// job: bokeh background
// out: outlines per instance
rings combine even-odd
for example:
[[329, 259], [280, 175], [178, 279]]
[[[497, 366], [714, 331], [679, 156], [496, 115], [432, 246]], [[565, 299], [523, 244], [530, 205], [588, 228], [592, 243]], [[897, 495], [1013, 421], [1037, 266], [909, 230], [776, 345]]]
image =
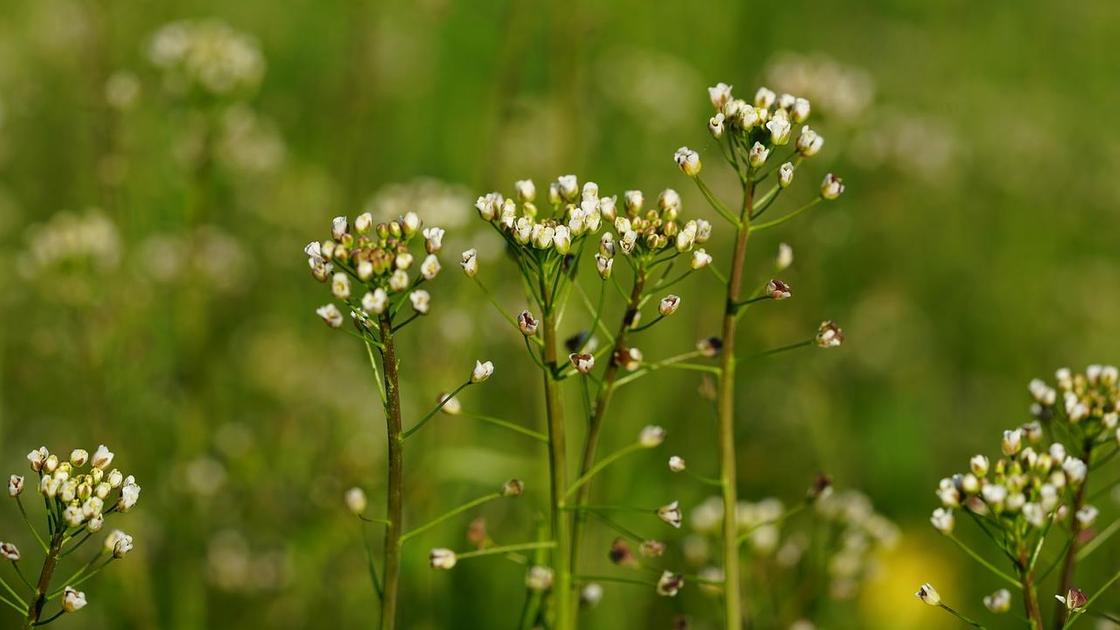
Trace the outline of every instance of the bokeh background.
[[[793, 246], [796, 262], [786, 275], [796, 298], [752, 311], [742, 343], [759, 350], [804, 338], [826, 317], [843, 324], [848, 340], [839, 351], [803, 351], [745, 363], [740, 388], [740, 472], [743, 498], [797, 500], [817, 469], [830, 471], [839, 488], [860, 489], [902, 532], [895, 545], [877, 556], [867, 584], [819, 602], [813, 616], [825, 628], [950, 628], [952, 620], [912, 598], [918, 583], [932, 580], [947, 601], [995, 626], [978, 599], [998, 586], [927, 525], [937, 479], [963, 467], [972, 452], [995, 453], [999, 430], [1027, 420], [1029, 378], [1118, 358], [1120, 151], [1115, 55], [1120, 15], [1113, 0], [999, 3], [878, 1], [843, 3], [457, 2], [267, 2], [42, 0], [5, 3], [0, 23], [0, 462], [20, 472], [27, 451], [42, 444], [59, 451], [108, 443], [144, 488], [140, 507], [120, 523], [137, 534], [136, 552], [86, 588], [92, 605], [59, 625], [77, 628], [364, 627], [376, 617], [358, 525], [340, 501], [345, 487], [363, 485], [378, 510], [384, 465], [383, 421], [363, 351], [350, 337], [327, 330], [313, 313], [327, 291], [309, 278], [301, 246], [328, 234], [330, 217], [369, 209], [386, 219], [412, 209], [449, 230], [432, 314], [404, 335], [405, 414], [414, 418], [467, 374], [476, 357], [495, 360], [495, 380], [461, 396], [466, 408], [541, 427], [536, 378], [519, 340], [456, 269], [457, 252], [474, 245], [482, 251], [483, 274], [511, 313], [524, 307], [511, 268], [470, 208], [476, 195], [531, 176], [539, 185], [568, 171], [596, 180], [604, 191], [680, 189], [687, 214], [715, 218], [670, 159], [680, 144], [700, 149], [716, 191], [733, 189], [706, 131], [708, 85], [727, 80], [748, 97], [760, 83], [810, 97], [826, 146], [794, 188], [806, 196], [827, 169], [845, 176], [846, 197], [752, 242], [748, 279], [765, 281], [779, 241]], [[532, 537], [543, 503], [545, 454], [516, 436], [444, 415], [408, 450], [409, 518], [416, 524], [517, 474], [530, 482], [525, 498], [480, 509], [495, 537], [507, 543]], [[597, 490], [599, 500], [654, 505], [679, 497], [687, 512], [705, 500], [706, 489], [663, 468], [670, 451], [683, 454], [697, 472], [715, 471], [713, 418], [697, 393], [699, 378], [683, 372], [657, 374], [619, 395], [604, 448], [621, 446], [650, 421], [669, 428], [667, 447], [611, 469]], [[494, 558], [436, 574], [424, 562], [429, 546], [462, 547], [466, 516], [424, 534], [406, 558], [402, 627], [510, 628], [521, 603], [523, 568]], [[671, 601], [627, 585], [609, 585], [602, 606], [587, 613], [588, 627], [668, 627], [671, 615], [687, 609], [701, 628], [715, 619], [716, 600], [695, 590]], [[646, 357], [670, 356], [717, 330], [720, 288], [706, 275], [681, 286], [682, 312], [642, 343]], [[180, 19], [233, 56], [199, 84], [161, 66], [153, 35]], [[0, 536], [33, 548], [11, 504], [0, 515]], [[1115, 545], [1087, 564], [1083, 574], [1100, 576], [1120, 561]], [[598, 531], [587, 555], [605, 571], [610, 532]], [[638, 520], [632, 526], [678, 543], [659, 523]], [[727, 240], [718, 234], [709, 251], [725, 261]], [[587, 325], [586, 313], [574, 307], [569, 332]]]

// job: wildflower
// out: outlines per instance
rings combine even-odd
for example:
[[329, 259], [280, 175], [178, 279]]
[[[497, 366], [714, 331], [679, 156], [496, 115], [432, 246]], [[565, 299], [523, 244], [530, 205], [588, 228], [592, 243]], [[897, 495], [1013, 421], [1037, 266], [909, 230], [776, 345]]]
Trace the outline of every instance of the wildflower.
[[593, 355], [586, 353], [571, 353], [569, 356], [569, 360], [575, 369], [582, 374], [587, 374], [591, 372], [595, 364], [595, 359]]
[[666, 549], [666, 545], [662, 542], [655, 540], [644, 540], [639, 546], [640, 553], [643, 557], [652, 558], [661, 557], [664, 553]]
[[112, 488], [117, 488], [121, 486], [124, 480], [123, 473], [117, 469], [113, 469], [107, 474], [105, 478]]
[[441, 411], [449, 415], [457, 415], [461, 413], [462, 409], [460, 401], [455, 397], [446, 392], [442, 392], [437, 398], [437, 404], [441, 405]]
[[1084, 592], [1076, 588], [1068, 590], [1065, 596], [1059, 595], [1055, 596], [1056, 600], [1063, 604], [1069, 611], [1077, 611], [1084, 608], [1088, 604], [1088, 599]]
[[845, 188], [841, 179], [829, 172], [822, 181], [821, 188], [821, 196], [827, 200], [835, 200], [843, 193]]
[[796, 98], [790, 110], [790, 119], [796, 124], [804, 123], [809, 118], [811, 107], [810, 102], [804, 98]]
[[524, 482], [518, 479], [511, 479], [504, 483], [501, 490], [502, 497], [517, 497], [522, 495], [524, 491]]
[[686, 468], [686, 463], [684, 459], [676, 455], [672, 455], [669, 460], [668, 465], [670, 471], [675, 473], [684, 471]]
[[960, 503], [960, 493], [956, 486], [950, 478], [944, 478], [940, 480], [938, 489], [936, 493], [944, 506], [951, 508], [959, 507]]
[[788, 284], [780, 280], [773, 279], [767, 284], [766, 291], [770, 298], [774, 300], [781, 300], [791, 298], [791, 289]]
[[539, 323], [528, 310], [524, 310], [517, 317], [517, 321], [518, 327], [522, 333], [527, 337], [534, 335], [538, 329]]
[[326, 324], [332, 328], [340, 328], [343, 322], [343, 315], [335, 305], [332, 303], [319, 307], [315, 312], [323, 319]]
[[732, 86], [719, 81], [715, 86], [708, 88], [709, 96], [714, 109], [718, 112], [722, 110], [727, 103], [732, 99]]
[[802, 129], [796, 143], [797, 152], [804, 157], [811, 157], [817, 154], [823, 146], [824, 138], [809, 127], [805, 125]]
[[1088, 471], [1086, 464], [1080, 459], [1072, 457], [1068, 457], [1062, 464], [1062, 468], [1065, 473], [1067, 481], [1072, 485], [1077, 485], [1084, 481]]
[[815, 340], [817, 346], [821, 348], [831, 348], [840, 346], [844, 339], [843, 330], [829, 319], [820, 324]]
[[1006, 589], [1000, 589], [989, 595], [983, 597], [983, 604], [991, 613], [1001, 614], [1009, 611], [1011, 603], [1011, 593]]
[[21, 554], [18, 548], [15, 544], [6, 542], [0, 542], [0, 556], [4, 557], [4, 558], [14, 562], [20, 560]]
[[92, 457], [92, 467], [103, 471], [113, 462], [114, 454], [104, 445], [99, 445]]
[[28, 453], [27, 458], [33, 470], [37, 472], [41, 471], [49, 454], [45, 446]]
[[1021, 450], [1022, 446], [1022, 435], [1023, 433], [1021, 429], [1016, 429], [1012, 430], [1004, 430], [1001, 443], [1001, 449], [1004, 454], [1008, 456], [1013, 456]]
[[768, 108], [772, 106], [776, 99], [776, 94], [771, 90], [765, 87], [760, 87], [756, 92], [754, 99], [755, 106], [762, 108]]
[[673, 314], [678, 310], [680, 303], [680, 297], [671, 293], [662, 299], [659, 304], [659, 313], [663, 316], [669, 316]]
[[599, 254], [595, 254], [596, 267], [601, 279], [606, 280], [610, 278], [613, 267], [613, 258], [608, 258]]
[[368, 504], [367, 497], [364, 491], [358, 487], [352, 487], [346, 491], [344, 497], [346, 505], [350, 512], [356, 515], [360, 515], [364, 513]]
[[939, 606], [941, 602], [939, 594], [931, 584], [926, 583], [921, 586], [915, 595], [926, 604], [933, 606]]
[[658, 595], [669, 597], [674, 597], [684, 585], [684, 576], [665, 570], [657, 582], [656, 591]]
[[485, 220], [489, 221], [494, 219], [498, 212], [499, 207], [502, 205], [503, 200], [500, 194], [494, 192], [480, 197], [476, 201], [475, 206], [478, 210], [481, 217]]
[[603, 596], [603, 589], [601, 585], [594, 582], [584, 584], [580, 592], [580, 600], [582, 604], [588, 607], [593, 607], [598, 605]]
[[457, 561], [457, 557], [454, 551], [444, 548], [435, 548], [430, 551], [429, 558], [430, 566], [435, 569], [449, 570], [454, 567]]
[[698, 153], [686, 147], [681, 147], [674, 153], [674, 159], [682, 172], [689, 177], [695, 177], [701, 171], [702, 165]]
[[490, 378], [494, 371], [494, 366], [491, 361], [479, 362], [477, 360], [470, 380], [471, 383], [480, 383], [485, 381]]
[[114, 558], [119, 559], [123, 558], [126, 555], [134, 548], [133, 537], [118, 530], [116, 533], [119, 534], [115, 538], [115, 542], [110, 550]]
[[984, 477], [987, 473], [989, 469], [989, 459], [985, 456], [981, 454], [977, 454], [970, 459], [970, 468], [977, 477]]
[[621, 566], [632, 566], [636, 561], [629, 545], [624, 538], [618, 537], [613, 541], [610, 549], [608, 555], [611, 561], [615, 564]]
[[713, 259], [711, 255], [706, 252], [703, 248], [701, 248], [694, 251], [691, 258], [690, 265], [692, 269], [697, 270], [701, 269], [710, 265]]
[[721, 339], [715, 336], [702, 339], [697, 343], [697, 349], [705, 358], [713, 358], [718, 356], [721, 352], [723, 343]]
[[462, 252], [460, 264], [465, 274], [469, 278], [473, 278], [477, 275], [478, 269], [477, 250], [472, 248]]
[[127, 512], [137, 503], [141, 490], [140, 486], [136, 484], [133, 476], [129, 475], [124, 481], [121, 487], [121, 495], [118, 504], [118, 510], [122, 512]]
[[775, 260], [775, 267], [777, 271], [783, 271], [792, 265], [793, 261], [793, 251], [792, 247], [785, 243], [780, 243], [778, 253]]
[[441, 269], [441, 266], [437, 257], [433, 254], [429, 254], [422, 263], [420, 267], [421, 276], [426, 280], [433, 280], [438, 274]]
[[8, 489], [10, 497], [17, 497], [22, 493], [24, 486], [24, 476], [14, 475], [10, 476]]
[[383, 313], [388, 304], [389, 298], [387, 292], [379, 286], [374, 291], [365, 293], [361, 300], [361, 306], [362, 310], [371, 315], [378, 315]]
[[660, 445], [664, 440], [666, 436], [666, 432], [662, 427], [655, 425], [647, 425], [641, 431], [639, 437], [639, 442], [642, 447], [647, 448], [654, 448]]
[[70, 463], [75, 467], [81, 467], [85, 465], [89, 459], [89, 452], [83, 449], [73, 449], [70, 455]]
[[536, 194], [536, 190], [534, 182], [531, 180], [525, 179], [527, 180], [519, 180], [514, 183], [514, 187], [518, 200], [524, 203], [530, 203], [534, 201]]
[[564, 175], [557, 179], [558, 190], [562, 198], [567, 201], [573, 201], [579, 193], [578, 178], [574, 175]]
[[337, 216], [332, 219], [332, 238], [336, 241], [341, 240], [348, 232], [348, 219], [344, 216]]
[[95, 514], [86, 524], [87, 530], [94, 533], [100, 531], [104, 523], [104, 514]]
[[748, 161], [751, 166], [756, 168], [762, 166], [766, 161], [770, 152], [764, 145], [757, 141], [751, 148], [748, 155]]
[[789, 162], [785, 162], [778, 168], [778, 180], [781, 188], [788, 188], [792, 183], [795, 171], [795, 168], [793, 164]]
[[553, 586], [553, 572], [551, 568], [534, 564], [528, 571], [525, 582], [528, 589], [535, 591], [547, 591]]
[[792, 127], [788, 119], [783, 116], [774, 116], [765, 125], [771, 136], [771, 143], [776, 146], [784, 145], [788, 143], [791, 135]]
[[722, 138], [724, 131], [724, 126], [725, 116], [721, 113], [717, 113], [709, 119], [708, 128], [713, 138], [718, 139]]
[[79, 591], [68, 585], [64, 590], [62, 601], [63, 610], [68, 613], [72, 613], [86, 606], [87, 602], [85, 593]]
[[424, 290], [414, 290], [409, 295], [409, 299], [414, 310], [418, 313], [423, 314], [428, 314], [430, 307], [430, 294]]
[[339, 299], [344, 300], [350, 297], [351, 285], [349, 276], [341, 272], [333, 274], [331, 288], [332, 294]]
[[373, 218], [371, 212], [364, 212], [356, 217], [354, 223], [354, 230], [360, 235], [364, 235], [369, 233], [373, 225]]
[[1081, 529], [1086, 529], [1092, 526], [1095, 522], [1099, 514], [1099, 510], [1095, 506], [1089, 505], [1085, 505], [1075, 513], [1075, 517]]
[[658, 517], [666, 523], [675, 528], [680, 528], [682, 523], [683, 518], [677, 501], [673, 501], [672, 503], [658, 508], [657, 513]]
[[955, 520], [952, 511], [944, 508], [937, 508], [932, 515], [930, 521], [934, 528], [944, 534], [949, 534], [954, 530]]

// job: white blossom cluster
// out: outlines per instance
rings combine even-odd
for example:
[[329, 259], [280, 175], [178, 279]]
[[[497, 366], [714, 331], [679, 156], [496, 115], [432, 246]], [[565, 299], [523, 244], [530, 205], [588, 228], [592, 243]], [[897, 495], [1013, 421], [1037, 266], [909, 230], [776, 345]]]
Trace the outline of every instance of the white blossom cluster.
[[257, 41], [251, 36], [237, 31], [224, 22], [211, 20], [184, 20], [172, 22], [159, 28], [152, 37], [148, 50], [148, 57], [151, 63], [163, 71], [165, 85], [174, 92], [187, 92], [194, 87], [213, 96], [252, 91], [259, 85], [265, 70], [265, 61]]
[[641, 266], [648, 263], [661, 252], [674, 248], [677, 253], [691, 252], [690, 266], [694, 269], [700, 269], [712, 263], [712, 256], [702, 248], [694, 247], [708, 241], [711, 236], [712, 226], [708, 221], [701, 219], [680, 222], [679, 217], [682, 205], [680, 196], [674, 189], [666, 189], [657, 196], [657, 208], [644, 209], [644, 194], [639, 190], [626, 191], [623, 196], [623, 207], [618, 209], [614, 203], [607, 204], [604, 208], [603, 218], [613, 224], [614, 232], [605, 232], [600, 239], [599, 250], [595, 257], [598, 272], [604, 279], [609, 278], [613, 268], [613, 260], [616, 253], [635, 258]]
[[538, 193], [533, 180], [521, 180], [515, 183], [515, 198], [507, 198], [496, 191], [477, 198], [475, 206], [481, 217], [493, 225], [513, 244], [527, 250], [537, 250], [566, 255], [581, 238], [599, 231], [604, 217], [611, 216], [616, 202], [614, 197], [600, 197], [598, 184], [586, 181], [581, 187], [575, 175], [563, 175], [549, 185], [547, 200], [551, 208], [547, 215], [542, 214], [536, 203]]
[[[372, 326], [370, 319], [387, 314], [391, 317], [403, 304], [405, 294], [413, 310], [420, 315], [428, 314], [430, 307], [430, 293], [418, 287], [423, 283], [434, 279], [442, 269], [437, 254], [442, 248], [444, 229], [437, 227], [425, 227], [417, 213], [409, 212], [394, 222], [375, 224], [370, 212], [358, 216], [351, 225], [346, 217], [341, 216], [333, 218], [331, 238], [324, 241], [312, 241], [304, 249], [313, 276], [321, 282], [329, 283], [332, 295], [346, 306], [359, 326]], [[317, 309], [318, 314], [331, 328], [340, 328], [344, 320], [342, 312], [333, 302]], [[422, 241], [423, 249], [413, 253], [414, 245]]]
[[[38, 491], [61, 522], [70, 528], [84, 527], [87, 531], [96, 532], [102, 529], [107, 515], [113, 512], [128, 512], [137, 504], [141, 489], [133, 476], [111, 467], [115, 455], [102, 444], [91, 454], [83, 449], [75, 449], [67, 456], [60, 457], [41, 447], [30, 452], [26, 457], [31, 467], [39, 476]], [[19, 497], [24, 487], [24, 477], [12, 475], [9, 481], [9, 495]], [[121, 556], [131, 549], [131, 537], [127, 537], [127, 543], [122, 545]]]
[[1057, 423], [1068, 429], [1078, 438], [1087, 438], [1103, 442], [1113, 437], [1120, 442], [1120, 378], [1120, 370], [1114, 365], [1089, 365], [1083, 373], [1074, 373], [1068, 368], [1058, 369], [1055, 375], [1056, 387], [1052, 387], [1040, 379], [1033, 380], [1029, 385], [1029, 391], [1034, 401], [1031, 408], [1032, 415], [1039, 421], [1045, 423]]
[[120, 234], [110, 219], [97, 209], [90, 209], [83, 213], [59, 212], [45, 222], [29, 229], [25, 253], [18, 258], [19, 268], [23, 276], [31, 278], [45, 271], [64, 271], [68, 269], [90, 267], [101, 272], [113, 269], [119, 264], [121, 256]]

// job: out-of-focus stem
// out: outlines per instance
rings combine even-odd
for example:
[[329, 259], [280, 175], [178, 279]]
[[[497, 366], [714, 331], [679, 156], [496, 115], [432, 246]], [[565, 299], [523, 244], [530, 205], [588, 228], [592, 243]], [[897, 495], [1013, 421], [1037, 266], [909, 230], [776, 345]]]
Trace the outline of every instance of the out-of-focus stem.
[[385, 313], [379, 320], [380, 328], [382, 365], [386, 397], [385, 405], [388, 448], [388, 466], [386, 524], [384, 548], [383, 600], [381, 614], [381, 630], [391, 630], [395, 627], [397, 600], [399, 589], [400, 559], [402, 542], [403, 490], [403, 432], [400, 405], [398, 361], [396, 355], [392, 329], [392, 320]]
[[[1075, 515], [1083, 506], [1085, 502], [1085, 494], [1088, 483], [1088, 474], [1076, 492], [1069, 514], [1074, 515], [1070, 520], [1071, 539], [1064, 558], [1057, 593], [1064, 597], [1073, 586], [1078, 556], [1081, 547], [1079, 539], [1082, 529]], [[1056, 606], [1054, 614], [1054, 628], [1063, 628], [1068, 616], [1068, 611], [1065, 606]], [[1088, 471], [1090, 466], [1093, 443], [1093, 439], [1086, 439], [1083, 449], [1082, 458]]]
[[[606, 370], [596, 397], [594, 410], [589, 420], [583, 451], [580, 469], [580, 477], [586, 475], [594, 465], [603, 420], [612, 398], [620, 368], [615, 358], [620, 351], [625, 349], [626, 335], [637, 315], [646, 279], [644, 271], [639, 270], [629, 296], [626, 310], [619, 328]], [[587, 519], [586, 513], [577, 510], [573, 521], [572, 534], [571, 568], [578, 571], [579, 545], [583, 527]], [[575, 500], [576, 507], [586, 505], [590, 492], [591, 484], [589, 481], [579, 488]]]
[[555, 305], [551, 302], [541, 277], [541, 293], [543, 297], [543, 312], [541, 325], [543, 342], [543, 358], [545, 367], [542, 371], [549, 441], [552, 537], [556, 545], [553, 555], [553, 567], [555, 574], [555, 620], [554, 627], [558, 630], [570, 630], [573, 626], [574, 609], [571, 603], [572, 592], [570, 562], [571, 558], [571, 544], [569, 528], [569, 516], [565, 509], [565, 495], [567, 488], [565, 431], [562, 404], [556, 375], [558, 371]]
[[735, 425], [735, 391], [737, 312], [741, 289], [743, 268], [750, 229], [750, 216], [753, 206], [754, 184], [749, 182], [745, 185], [743, 201], [728, 281], [721, 335], [723, 346], [721, 358], [717, 401], [720, 475], [724, 511], [723, 520], [722, 555], [725, 584], [724, 591], [725, 627], [729, 630], [742, 630], [742, 618], [736, 512], [737, 492]]
[[1043, 630], [1042, 614], [1036, 591], [1034, 569], [1029, 566], [1029, 556], [1025, 550], [1021, 550], [1019, 557], [1020, 578], [1024, 604], [1024, 610], [1031, 630]]

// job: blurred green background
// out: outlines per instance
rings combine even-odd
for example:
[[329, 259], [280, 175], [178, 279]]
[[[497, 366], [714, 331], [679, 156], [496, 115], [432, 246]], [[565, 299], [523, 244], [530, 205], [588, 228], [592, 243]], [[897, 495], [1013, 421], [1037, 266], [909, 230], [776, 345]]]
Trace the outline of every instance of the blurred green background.
[[[911, 596], [921, 581], [933, 581], [948, 602], [985, 620], [978, 597], [998, 587], [927, 525], [936, 483], [978, 451], [995, 455], [999, 430], [1027, 420], [1029, 378], [1118, 358], [1120, 151], [1115, 55], [1120, 9], [1114, 1], [784, 3], [512, 2], [267, 2], [42, 0], [6, 3], [0, 14], [0, 361], [0, 460], [14, 472], [25, 470], [24, 453], [43, 443], [56, 452], [107, 443], [144, 488], [139, 508], [119, 524], [136, 534], [136, 552], [86, 587], [91, 606], [59, 625], [77, 628], [359, 627], [372, 625], [376, 611], [356, 523], [341, 504], [344, 489], [359, 483], [379, 510], [384, 446], [382, 417], [362, 349], [350, 337], [328, 331], [312, 313], [327, 291], [309, 278], [301, 246], [328, 234], [330, 217], [370, 209], [385, 219], [411, 209], [449, 230], [431, 315], [404, 334], [404, 413], [414, 419], [467, 374], [476, 357], [495, 360], [495, 379], [462, 395], [465, 407], [541, 427], [537, 379], [516, 335], [506, 327], [454, 265], [462, 248], [480, 247], [484, 276], [512, 313], [524, 307], [512, 269], [471, 209], [474, 196], [530, 176], [541, 186], [563, 172], [598, 181], [605, 194], [675, 187], [685, 196], [685, 215], [715, 218], [670, 159], [680, 144], [699, 149], [716, 191], [733, 191], [704, 126], [711, 110], [704, 87], [725, 80], [748, 98], [759, 83], [810, 97], [826, 146], [794, 187], [804, 197], [828, 169], [845, 176], [846, 196], [751, 242], [750, 283], [765, 281], [779, 241], [792, 244], [797, 261], [785, 275], [796, 299], [753, 310], [742, 343], [759, 350], [802, 339], [827, 317], [845, 326], [845, 347], [745, 362], [741, 388], [741, 495], [796, 500], [816, 469], [828, 470], [841, 488], [860, 488], [904, 534], [859, 595], [820, 613], [823, 628], [951, 628], [950, 621]], [[543, 503], [545, 455], [516, 437], [445, 415], [407, 453], [409, 519], [419, 523], [518, 474], [530, 482], [527, 497], [482, 508], [494, 537], [506, 543], [529, 538]], [[669, 428], [668, 447], [611, 469], [597, 489], [600, 500], [656, 505], [678, 497], [688, 511], [707, 495], [694, 481], [664, 472], [664, 457], [679, 452], [702, 474], [716, 471], [712, 417], [696, 395], [697, 377], [659, 373], [619, 395], [603, 449], [624, 445], [650, 421]], [[405, 628], [510, 627], [521, 602], [523, 568], [497, 559], [467, 563], [449, 573], [432, 573], [424, 557], [429, 546], [463, 547], [464, 518], [426, 533], [406, 558], [402, 623]], [[260, 50], [260, 74], [221, 96], [180, 85], [151, 61], [152, 34], [170, 21], [219, 19]], [[695, 591], [670, 601], [625, 585], [609, 585], [602, 606], [587, 613], [588, 627], [669, 627], [670, 614], [688, 609], [707, 628], [717, 601]], [[677, 354], [716, 330], [722, 297], [707, 275], [681, 286], [682, 312], [641, 346], [650, 359]], [[0, 537], [32, 547], [13, 505], [0, 513]], [[1100, 575], [1120, 562], [1115, 545], [1085, 565], [1084, 576]], [[610, 532], [595, 533], [587, 557], [604, 565]], [[719, 234], [708, 249], [725, 264], [727, 239]], [[569, 332], [587, 324], [585, 312], [574, 309]], [[1118, 510], [1102, 504], [1106, 523]]]

